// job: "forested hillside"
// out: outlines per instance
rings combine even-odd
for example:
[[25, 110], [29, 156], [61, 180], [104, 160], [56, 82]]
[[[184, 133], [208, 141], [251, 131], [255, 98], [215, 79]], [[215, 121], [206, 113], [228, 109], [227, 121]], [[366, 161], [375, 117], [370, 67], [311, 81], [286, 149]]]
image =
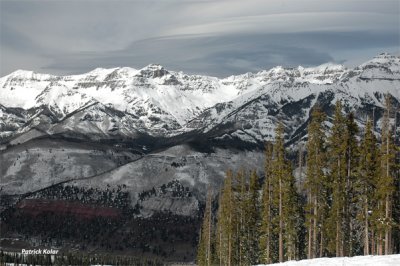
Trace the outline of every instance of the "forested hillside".
[[336, 105], [333, 121], [328, 121], [323, 111], [317, 106], [312, 110], [305, 150], [302, 146], [298, 148], [299, 154], [296, 160], [289, 160], [284, 144], [284, 128], [282, 124], [277, 125], [275, 141], [265, 144], [265, 169], [263, 177], [259, 177], [254, 170], [250, 173], [243, 171], [233, 172], [228, 169], [223, 187], [219, 192], [209, 189], [198, 248], [197, 261], [199, 265], [251, 265], [259, 263], [267, 264], [309, 258], [354, 256], [359, 255], [386, 255], [400, 252], [400, 235], [399, 224], [400, 216], [399, 143], [393, 121], [397, 119], [390, 98], [386, 97], [385, 110], [382, 121], [380, 136], [375, 131], [373, 117], [369, 118], [365, 129], [361, 131], [355, 122], [353, 113], [346, 113], [339, 100]]

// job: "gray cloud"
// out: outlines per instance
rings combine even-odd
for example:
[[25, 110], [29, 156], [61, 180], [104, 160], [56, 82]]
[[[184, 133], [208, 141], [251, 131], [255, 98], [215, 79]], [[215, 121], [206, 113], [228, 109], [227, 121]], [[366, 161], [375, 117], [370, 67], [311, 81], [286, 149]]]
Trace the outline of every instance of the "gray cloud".
[[265, 34], [248, 34], [213, 36], [181, 36], [174, 38], [153, 38], [135, 42], [123, 50], [103, 54], [95, 53], [86, 53], [75, 55], [59, 56], [54, 64], [47, 66], [45, 70], [52, 70], [67, 71], [77, 65], [84, 67], [75, 69], [76, 73], [97, 67], [116, 67], [122, 65], [132, 66], [140, 68], [150, 63], [160, 63], [171, 69], [178, 70], [185, 70], [185, 72], [222, 76], [266, 69], [278, 65], [292, 67], [300, 65], [309, 66], [317, 65], [327, 62], [339, 62], [327, 51], [346, 50], [361, 50], [365, 48], [376, 48], [385, 51], [396, 45], [397, 39], [393, 34], [387, 33], [376, 34], [365, 32], [317, 32], [307, 33]]
[[215, 1], [180, 1], [176, 0], [152, 1], [98, 1], [94, 0], [80, 1], [0, 1], [0, 33], [1, 77], [19, 68], [58, 74], [82, 73], [97, 67], [129, 66], [139, 68], [151, 63], [160, 63], [171, 69], [220, 76], [256, 71], [278, 65], [289, 66], [306, 65], [317, 65], [328, 61], [354, 64], [367, 60], [381, 51], [400, 53], [399, 1], [366, 1], [352, 0], [321, 1], [303, 0], [288, 1], [283, 0]]

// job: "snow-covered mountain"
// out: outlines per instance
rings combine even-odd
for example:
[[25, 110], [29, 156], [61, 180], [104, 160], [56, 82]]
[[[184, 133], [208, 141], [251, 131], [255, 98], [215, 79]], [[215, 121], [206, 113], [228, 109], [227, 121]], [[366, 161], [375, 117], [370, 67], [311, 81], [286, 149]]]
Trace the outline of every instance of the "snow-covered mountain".
[[[1, 190], [5, 193], [21, 193], [42, 188], [58, 182], [79, 182], [80, 186], [104, 184], [127, 184], [135, 195], [144, 190], [178, 179], [199, 192], [200, 199], [206, 183], [219, 184], [227, 168], [243, 167], [262, 169], [262, 148], [265, 141], [273, 139], [276, 122], [281, 121], [285, 124], [286, 138], [288, 146], [295, 144], [305, 138], [310, 109], [318, 103], [331, 118], [335, 101], [341, 100], [346, 110], [355, 112], [357, 122], [362, 128], [367, 118], [374, 113], [376, 130], [379, 135], [380, 121], [383, 111], [384, 94], [388, 93], [398, 107], [400, 100], [400, 56], [382, 54], [355, 68], [349, 69], [341, 65], [329, 64], [313, 67], [282, 68], [278, 67], [256, 73], [251, 73], [219, 79], [214, 77], [191, 75], [167, 70], [159, 65], [150, 65], [138, 70], [130, 68], [96, 69], [82, 75], [56, 76], [19, 70], [0, 79], [0, 161]], [[46, 149], [46, 144], [54, 147], [51, 153]], [[102, 167], [96, 166], [101, 161]]]
[[[39, 126], [49, 134], [60, 133], [62, 128], [90, 135], [103, 134], [104, 138], [115, 136], [132, 137], [137, 132], [155, 137], [170, 137], [197, 130], [205, 133], [216, 129], [218, 125], [230, 123], [234, 126], [227, 135], [221, 134], [220, 138], [237, 138], [241, 140], [256, 143], [270, 139], [273, 134], [274, 121], [280, 119], [290, 128], [289, 137], [307, 121], [309, 109], [317, 103], [329, 104], [341, 99], [348, 108], [364, 113], [360, 120], [364, 119], [372, 106], [382, 107], [383, 94], [388, 93], [398, 100], [400, 95], [400, 57], [382, 54], [353, 69], [346, 69], [343, 65], [326, 64], [312, 68], [301, 67], [288, 69], [277, 67], [264, 71], [219, 79], [211, 77], [185, 74], [181, 72], [168, 71], [159, 65], [151, 65], [139, 70], [129, 68], [97, 69], [82, 75], [62, 76], [55, 76], [19, 70], [0, 79], [0, 103], [2, 107], [0, 133], [4, 140], [8, 140], [10, 136], [28, 131], [33, 127]], [[20, 112], [16, 112], [17, 108], [22, 108]]]

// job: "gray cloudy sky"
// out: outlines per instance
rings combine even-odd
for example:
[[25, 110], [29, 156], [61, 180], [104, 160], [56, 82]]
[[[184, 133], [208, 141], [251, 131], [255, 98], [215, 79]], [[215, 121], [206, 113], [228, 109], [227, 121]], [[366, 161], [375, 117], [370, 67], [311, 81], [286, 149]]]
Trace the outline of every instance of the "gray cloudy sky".
[[66, 74], [81, 73], [100, 67], [130, 66], [140, 68], [151, 63], [160, 63], [169, 69], [218, 76], [223, 76], [267, 69], [275, 65], [292, 66], [307, 66], [330, 62], [336, 62], [351, 66], [361, 63], [382, 52], [400, 54], [400, 0], [218, 0], [214, 1], [176, 0], [145, 0], [141, 1], [115, 0], [0, 0], [0, 75], [4, 76], [17, 69], [24, 69], [55, 74]]

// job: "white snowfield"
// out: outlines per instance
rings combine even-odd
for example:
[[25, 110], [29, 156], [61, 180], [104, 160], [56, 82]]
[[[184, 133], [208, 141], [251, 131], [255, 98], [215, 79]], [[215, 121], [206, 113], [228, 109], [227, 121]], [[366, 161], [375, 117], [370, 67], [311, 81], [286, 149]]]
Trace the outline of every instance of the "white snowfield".
[[327, 258], [320, 258], [308, 260], [294, 261], [290, 261], [282, 263], [268, 264], [268, 265], [291, 266], [400, 266], [400, 253], [395, 255], [373, 256], [363, 256], [349, 257]]
[[[400, 254], [395, 255], [373, 256], [362, 256], [350, 257], [328, 258], [320, 258], [308, 260], [294, 261], [290, 261], [282, 263], [268, 264], [269, 266], [273, 265], [286, 266], [400, 266]], [[10, 266], [14, 266], [14, 263], [7, 263], [4, 265]], [[257, 266], [266, 266], [265, 264], [261, 264]], [[20, 265], [27, 265], [25, 264], [17, 264]], [[96, 264], [92, 266], [97, 266]]]

